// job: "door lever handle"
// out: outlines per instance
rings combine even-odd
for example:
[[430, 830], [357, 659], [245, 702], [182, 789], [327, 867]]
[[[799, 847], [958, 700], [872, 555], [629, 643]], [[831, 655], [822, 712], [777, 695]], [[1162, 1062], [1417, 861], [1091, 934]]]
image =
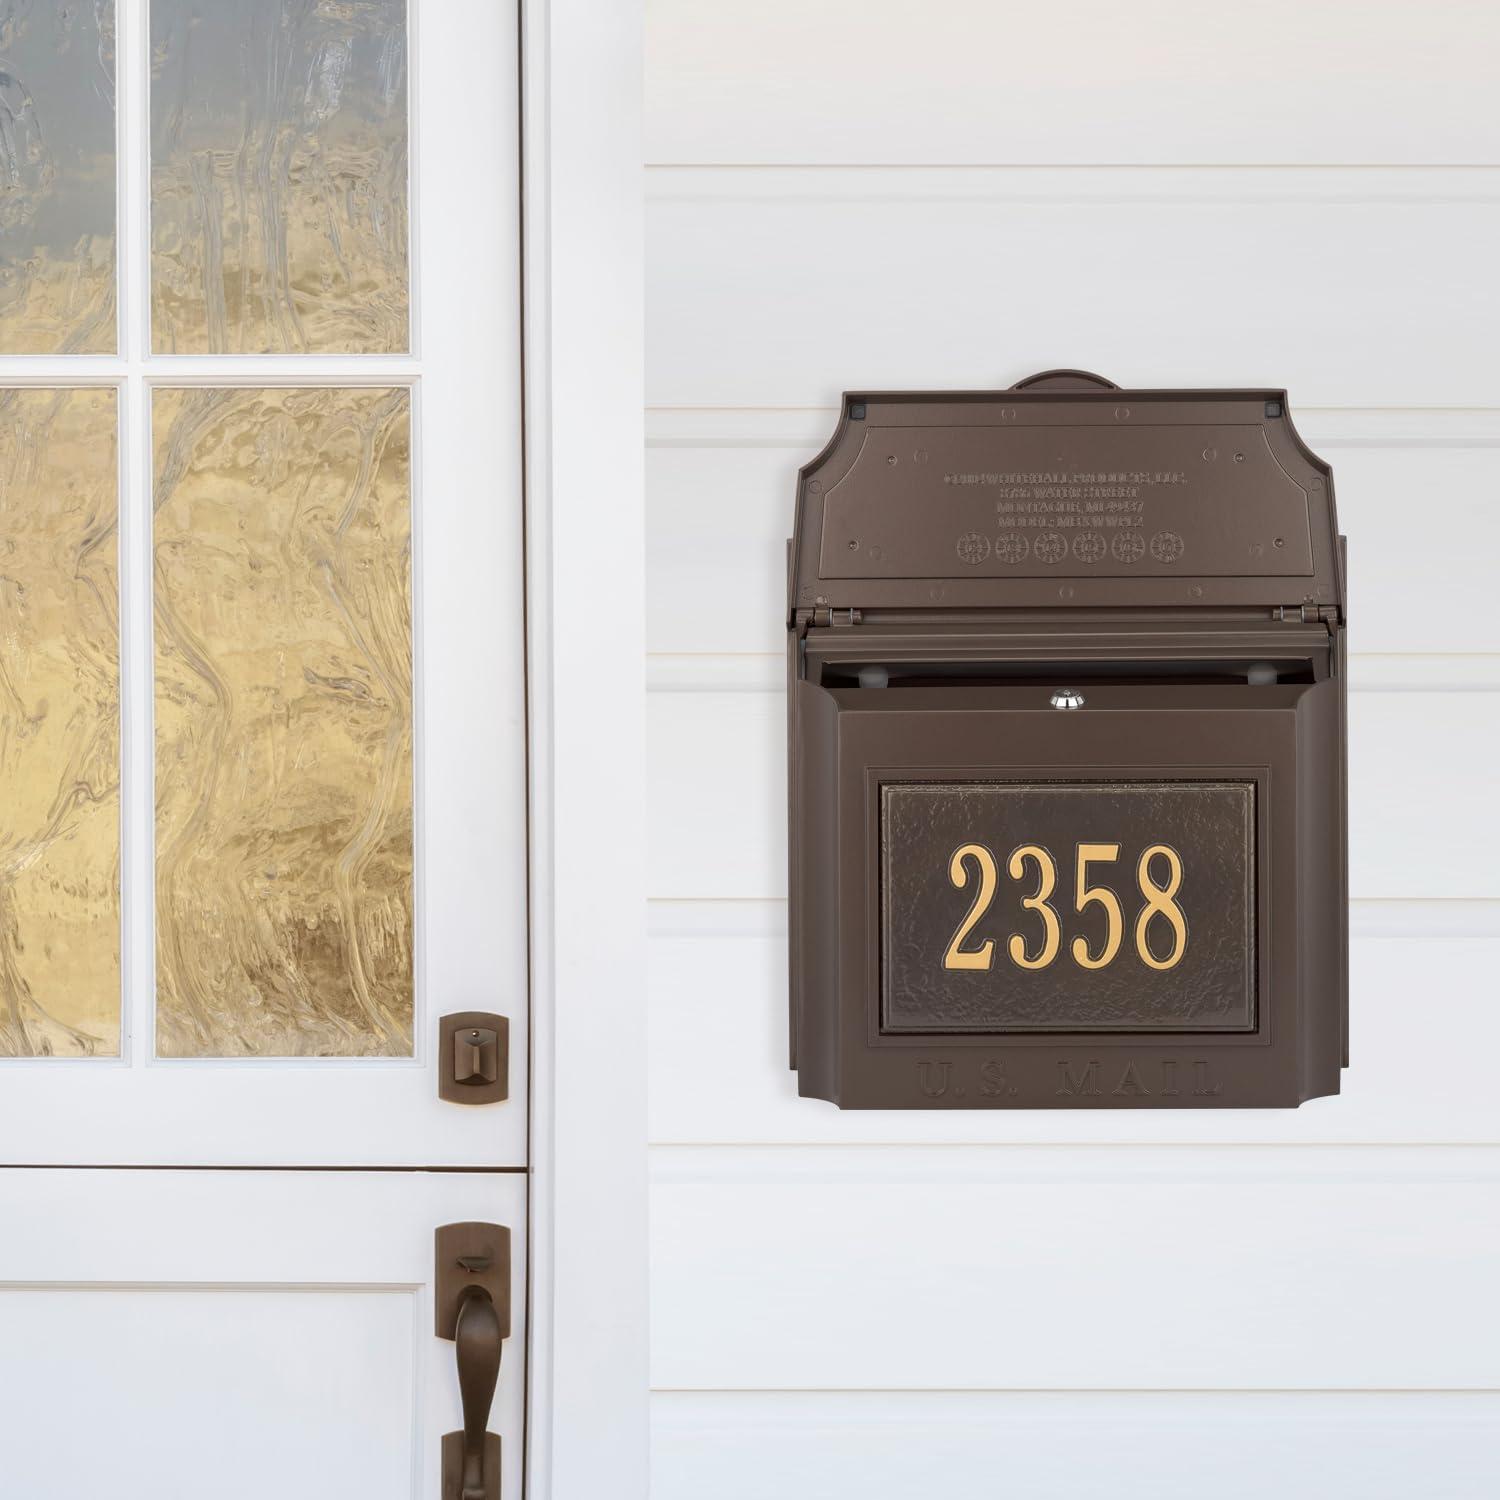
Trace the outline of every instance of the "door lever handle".
[[442, 1500], [500, 1500], [501, 1438], [487, 1429], [501, 1366], [503, 1344], [510, 1331], [510, 1233], [504, 1226], [473, 1221], [439, 1227], [435, 1239], [434, 1310], [437, 1336], [454, 1340], [463, 1428], [442, 1438]]
[[503, 1338], [500, 1321], [490, 1294], [478, 1285], [470, 1285], [461, 1294], [455, 1332], [456, 1354], [463, 1418], [460, 1500], [490, 1500], [499, 1493], [498, 1478], [486, 1475], [487, 1424], [501, 1365]]

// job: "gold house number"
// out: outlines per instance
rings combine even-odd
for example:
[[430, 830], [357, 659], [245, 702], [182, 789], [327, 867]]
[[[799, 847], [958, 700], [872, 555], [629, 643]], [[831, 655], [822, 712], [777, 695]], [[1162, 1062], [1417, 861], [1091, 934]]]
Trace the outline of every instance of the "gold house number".
[[[1137, 885], [1145, 903], [1134, 920], [1134, 947], [1142, 962], [1156, 971], [1170, 970], [1180, 964], [1188, 942], [1185, 916], [1175, 900], [1183, 879], [1182, 859], [1174, 848], [1158, 842], [1142, 852], [1136, 866]], [[1028, 863], [1036, 870], [1036, 890], [1021, 903], [1040, 920], [1040, 944], [1029, 952], [1027, 938], [1018, 932], [1009, 936], [1006, 949], [1012, 962], [1026, 970], [1046, 969], [1057, 957], [1062, 945], [1061, 923], [1052, 899], [1058, 880], [1054, 856], [1039, 844], [1019, 845], [1008, 857], [1007, 870], [1011, 880], [1025, 880]], [[1090, 883], [1089, 867], [1116, 862], [1121, 849], [1119, 843], [1078, 843], [1075, 854], [1074, 909], [1081, 912], [1095, 903], [1104, 909], [1107, 930], [1102, 946], [1094, 953], [1081, 935], [1073, 937], [1070, 948], [1074, 962], [1086, 970], [1102, 969], [1114, 960], [1123, 942], [1125, 918], [1119, 896], [1107, 885]], [[978, 888], [970, 908], [952, 937], [944, 956], [945, 969], [989, 971], [993, 965], [995, 944], [992, 939], [967, 950], [962, 944], [992, 904], [999, 879], [994, 854], [984, 845], [969, 842], [954, 850], [949, 863], [949, 879], [960, 890], [969, 884], [971, 862], [978, 870]], [[1153, 951], [1151, 924], [1158, 917], [1166, 922], [1172, 943], [1164, 957]], [[1165, 885], [1155, 883], [1152, 860], [1165, 859], [1168, 873]]]

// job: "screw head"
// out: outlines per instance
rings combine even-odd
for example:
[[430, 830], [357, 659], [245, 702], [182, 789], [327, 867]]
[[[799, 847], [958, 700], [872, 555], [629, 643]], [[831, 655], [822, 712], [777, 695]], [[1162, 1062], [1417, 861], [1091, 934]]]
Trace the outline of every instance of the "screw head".
[[1049, 702], [1055, 708], [1065, 710], [1075, 710], [1081, 708], [1086, 700], [1078, 690], [1069, 688], [1059, 688], [1052, 693]]

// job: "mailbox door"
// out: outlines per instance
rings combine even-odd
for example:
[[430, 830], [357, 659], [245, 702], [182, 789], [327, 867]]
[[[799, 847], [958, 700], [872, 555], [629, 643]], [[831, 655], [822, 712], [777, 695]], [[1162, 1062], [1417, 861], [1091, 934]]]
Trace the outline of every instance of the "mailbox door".
[[1337, 683], [1327, 681], [1270, 687], [1090, 686], [1082, 711], [1058, 712], [1049, 687], [846, 689], [798, 687], [811, 736], [808, 759], [837, 765], [836, 822], [813, 788], [801, 851], [803, 881], [837, 895], [797, 936], [814, 974], [838, 984], [836, 1035], [807, 1015], [799, 1042], [814, 1093], [833, 1093], [845, 1107], [1231, 1107], [1293, 1103], [1337, 1087], [1340, 1007], [1320, 990], [1339, 985], [1339, 919], [1325, 893], [1338, 885], [1319, 864], [1337, 844]]

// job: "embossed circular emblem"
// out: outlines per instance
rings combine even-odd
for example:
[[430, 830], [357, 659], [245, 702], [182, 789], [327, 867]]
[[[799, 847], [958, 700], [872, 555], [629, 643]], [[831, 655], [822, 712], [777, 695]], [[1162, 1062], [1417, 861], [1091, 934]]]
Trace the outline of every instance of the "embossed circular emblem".
[[995, 554], [1000, 561], [1009, 565], [1015, 565], [1024, 561], [1030, 550], [1030, 545], [1026, 536], [1018, 532], [1001, 533], [995, 544]]
[[1163, 531], [1155, 534], [1151, 539], [1150, 548], [1152, 555], [1158, 562], [1170, 564], [1177, 561], [1183, 554], [1185, 547], [1183, 539], [1179, 534], [1169, 531]]
[[1116, 533], [1111, 540], [1111, 552], [1117, 561], [1128, 564], [1139, 561], [1146, 549], [1146, 542], [1138, 531], [1122, 531]]
[[962, 561], [972, 566], [980, 564], [989, 556], [991, 545], [987, 537], [977, 532], [972, 531], [959, 537], [956, 546], [957, 554]]
[[1098, 564], [1107, 554], [1107, 543], [1103, 535], [1097, 532], [1085, 532], [1077, 534], [1073, 542], [1073, 553], [1078, 560], [1086, 564]]
[[1044, 564], [1054, 565], [1062, 561], [1068, 551], [1066, 539], [1059, 532], [1047, 531], [1037, 536], [1032, 546], [1034, 556]]

